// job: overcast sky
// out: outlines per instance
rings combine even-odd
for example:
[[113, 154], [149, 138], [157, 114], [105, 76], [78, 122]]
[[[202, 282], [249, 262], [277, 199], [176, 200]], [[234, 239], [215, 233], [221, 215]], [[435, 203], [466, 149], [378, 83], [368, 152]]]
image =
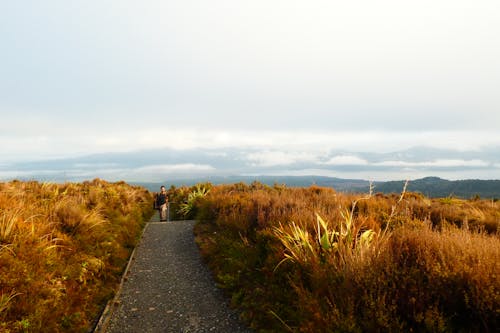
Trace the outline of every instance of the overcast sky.
[[195, 148], [248, 147], [287, 151], [344, 150], [386, 152], [417, 146], [479, 150], [485, 147], [500, 147], [500, 2], [496, 0], [347, 1], [205, 0], [144, 0], [26, 1], [2, 1], [0, 11], [0, 153], [6, 161], [34, 158], [61, 157], [97, 152], [134, 150], [154, 147]]

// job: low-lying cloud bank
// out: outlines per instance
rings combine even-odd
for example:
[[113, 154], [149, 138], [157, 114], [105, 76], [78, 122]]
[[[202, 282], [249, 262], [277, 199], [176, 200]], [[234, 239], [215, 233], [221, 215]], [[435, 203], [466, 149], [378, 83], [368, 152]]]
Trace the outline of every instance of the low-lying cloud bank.
[[[344, 131], [300, 130], [231, 130], [192, 128], [159, 128], [115, 130], [107, 129], [104, 133], [97, 129], [83, 127], [73, 131], [59, 130], [48, 136], [35, 125], [18, 133], [10, 133], [7, 126], [0, 126], [4, 131], [0, 136], [0, 151], [2, 158], [0, 163], [46, 159], [75, 157], [99, 153], [141, 151], [147, 149], [193, 150], [219, 152], [223, 153], [236, 150], [250, 154], [250, 158], [257, 164], [269, 162], [275, 164], [281, 160], [290, 161], [327, 161], [323, 157], [333, 158], [331, 164], [350, 162], [348, 158], [366, 158], [366, 153], [382, 154], [395, 151], [404, 152], [411, 147], [424, 145], [435, 150], [445, 150], [461, 152], [481, 152], [487, 147], [500, 147], [500, 137], [497, 131], [486, 130], [480, 131], [385, 131], [367, 130], [363, 131], [349, 130]], [[361, 156], [350, 152], [365, 152]]]
[[429, 176], [436, 176], [448, 179], [500, 179], [500, 148], [463, 151], [420, 147], [389, 153], [337, 151], [310, 151], [304, 150], [233, 148], [209, 149], [186, 149], [182, 150], [166, 149], [89, 155], [81, 157], [5, 163], [0, 165], [0, 180], [19, 179], [36, 179], [54, 181], [79, 181], [98, 177], [112, 181], [121, 180], [139, 182], [160, 182], [168, 179], [207, 178], [214, 176], [257, 175], [276, 175], [296, 176], [311, 175], [374, 180], [387, 180], [414, 179]]

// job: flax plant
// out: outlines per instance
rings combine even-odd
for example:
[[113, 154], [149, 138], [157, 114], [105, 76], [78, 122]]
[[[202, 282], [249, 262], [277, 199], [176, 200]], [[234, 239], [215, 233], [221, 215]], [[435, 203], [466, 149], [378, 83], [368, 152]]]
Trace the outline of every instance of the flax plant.
[[[499, 202], [477, 200], [448, 203], [442, 199], [431, 199], [417, 193], [407, 193], [407, 181], [400, 195], [369, 194], [363, 197], [336, 192], [331, 189], [315, 187], [303, 188], [269, 187], [241, 184], [214, 186], [211, 194], [196, 207], [200, 220], [195, 229], [197, 242], [204, 257], [222, 285], [232, 296], [232, 302], [242, 310], [242, 317], [254, 327], [266, 332], [389, 332], [410, 331], [429, 332], [448, 331], [493, 332], [498, 327], [500, 242]], [[463, 228], [463, 221], [468, 221], [471, 229]]]
[[205, 197], [210, 191], [211, 190], [207, 188], [200, 185], [197, 185], [195, 189], [191, 192], [189, 193], [185, 202], [181, 203], [178, 213], [185, 217], [187, 217], [193, 210], [195, 206], [195, 202], [200, 198]]
[[305, 264], [309, 262], [316, 262], [319, 257], [319, 253], [317, 247], [308, 231], [305, 228], [298, 226], [293, 222], [287, 227], [283, 226], [280, 222], [279, 227], [275, 227], [274, 230], [277, 236], [282, 243], [286, 250], [284, 254], [284, 259], [277, 265], [275, 269], [284, 262], [288, 260], [301, 264]]
[[364, 252], [369, 248], [374, 239], [378, 234], [371, 229], [363, 230], [363, 224], [356, 220], [355, 215], [355, 211], [357, 203], [362, 200], [369, 200], [372, 196], [373, 187], [370, 182], [370, 190], [367, 196], [363, 197], [352, 202], [351, 209], [345, 208], [339, 208], [341, 219], [336, 223], [329, 223], [318, 213], [316, 213], [315, 236], [311, 235], [305, 226], [299, 226], [293, 222], [287, 227], [280, 223], [278, 227], [274, 227], [274, 231], [277, 237], [285, 248], [284, 259], [280, 261], [276, 268], [280, 266], [283, 262], [290, 260], [299, 264], [305, 264], [309, 262], [317, 262], [320, 258], [322, 262], [331, 261], [331, 257], [338, 258], [334, 261], [344, 265], [349, 258], [356, 254]]

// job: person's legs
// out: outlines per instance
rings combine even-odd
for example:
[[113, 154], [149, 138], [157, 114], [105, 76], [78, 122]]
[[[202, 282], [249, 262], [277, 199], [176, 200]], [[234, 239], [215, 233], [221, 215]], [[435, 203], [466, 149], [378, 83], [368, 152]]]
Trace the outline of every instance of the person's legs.
[[160, 221], [166, 221], [167, 219], [167, 205], [166, 203], [160, 206]]

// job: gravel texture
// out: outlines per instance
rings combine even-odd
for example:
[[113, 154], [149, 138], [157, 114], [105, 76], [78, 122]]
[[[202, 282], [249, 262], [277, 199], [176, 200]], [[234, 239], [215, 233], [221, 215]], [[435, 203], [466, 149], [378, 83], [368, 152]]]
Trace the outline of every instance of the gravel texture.
[[194, 221], [157, 222], [157, 215], [146, 226], [141, 241], [136, 249], [122, 286], [116, 299], [111, 305], [104, 329], [107, 333], [147, 332], [253, 332], [240, 322], [237, 314], [227, 306], [227, 300], [216, 286], [208, 269], [201, 258], [194, 240], [193, 229]]

